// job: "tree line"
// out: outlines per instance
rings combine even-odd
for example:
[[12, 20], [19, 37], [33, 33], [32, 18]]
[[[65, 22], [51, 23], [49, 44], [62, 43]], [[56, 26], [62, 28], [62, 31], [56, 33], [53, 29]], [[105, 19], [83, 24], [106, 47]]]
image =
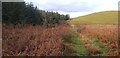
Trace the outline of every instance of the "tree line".
[[57, 12], [47, 11], [41, 10], [36, 7], [31, 3], [19, 2], [3, 2], [2, 5], [2, 21], [3, 23], [14, 24], [37, 24], [41, 25], [46, 24], [59, 24], [60, 22], [60, 20], [69, 20], [69, 18], [70, 20], [69, 15], [63, 15], [62, 13], [62, 15]]

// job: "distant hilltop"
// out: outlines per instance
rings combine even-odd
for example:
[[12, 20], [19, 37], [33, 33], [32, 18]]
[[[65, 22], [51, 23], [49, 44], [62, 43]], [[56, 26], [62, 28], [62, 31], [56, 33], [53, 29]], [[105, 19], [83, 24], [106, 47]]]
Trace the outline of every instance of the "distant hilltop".
[[83, 16], [75, 17], [77, 18], [71, 18], [73, 19], [69, 21], [72, 23], [77, 24], [118, 24], [118, 11], [106, 11], [102, 12], [97, 12]]

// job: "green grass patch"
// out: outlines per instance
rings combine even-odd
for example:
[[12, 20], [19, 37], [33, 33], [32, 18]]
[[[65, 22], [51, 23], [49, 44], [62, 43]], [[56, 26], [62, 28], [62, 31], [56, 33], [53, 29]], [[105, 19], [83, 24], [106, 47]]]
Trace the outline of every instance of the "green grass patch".
[[[84, 56], [84, 55], [87, 55], [87, 49], [83, 45], [85, 44], [82, 41], [80, 41], [78, 36], [75, 33], [70, 33], [71, 34], [65, 35], [63, 36], [63, 39], [64, 39], [65, 43], [67, 43], [70, 44], [70, 48], [67, 48], [67, 50], [65, 52], [64, 55], [67, 55], [67, 56], [69, 55], [70, 56], [73, 55], [73, 54], [77, 56]], [[71, 51], [74, 50], [75, 52]], [[70, 48], [71, 48], [71, 49]]]
[[81, 43], [77, 35], [76, 34], [71, 32], [72, 33], [66, 34], [68, 35], [63, 35], [63, 38], [66, 43], [67, 43], [75, 44], [80, 45], [84, 43], [82, 41]]
[[95, 39], [94, 41], [93, 39], [93, 44], [99, 49], [101, 49], [99, 50], [103, 52], [102, 55], [106, 55], [105, 54], [108, 50], [107, 46], [106, 48], [105, 46], [102, 42], [97, 39]]
[[105, 56], [107, 51], [110, 50], [103, 44], [104, 43], [99, 40], [95, 38], [93, 38], [89, 36], [88, 35], [87, 39], [91, 40], [92, 44], [102, 52], [103, 53], [99, 55], [104, 56]]
[[76, 55], [79, 56], [83, 56], [88, 55], [87, 49], [84, 47], [82, 46], [84, 45], [78, 45], [74, 44], [70, 46], [72, 47], [72, 48], [76, 50]]

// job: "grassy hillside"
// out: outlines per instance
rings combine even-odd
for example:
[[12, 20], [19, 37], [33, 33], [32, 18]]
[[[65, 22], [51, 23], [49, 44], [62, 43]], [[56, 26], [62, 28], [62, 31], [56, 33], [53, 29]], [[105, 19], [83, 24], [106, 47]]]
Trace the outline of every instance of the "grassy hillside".
[[101, 12], [89, 14], [84, 16], [79, 16], [81, 17], [74, 18], [71, 20], [70, 21], [71, 23], [76, 24], [117, 24], [118, 22], [118, 12], [116, 11], [103, 11], [105, 12]]

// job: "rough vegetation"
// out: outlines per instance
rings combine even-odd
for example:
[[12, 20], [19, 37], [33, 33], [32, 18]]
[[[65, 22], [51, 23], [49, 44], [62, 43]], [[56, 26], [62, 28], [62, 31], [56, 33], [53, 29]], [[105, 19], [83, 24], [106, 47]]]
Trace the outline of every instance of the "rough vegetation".
[[92, 43], [93, 44], [99, 49], [102, 49], [100, 50], [102, 51], [98, 50], [101, 52], [106, 51], [104, 54], [107, 55], [114, 55], [114, 56], [118, 55], [118, 25], [79, 25], [77, 26], [78, 28], [78, 32], [79, 32], [81, 37], [80, 38], [84, 39], [88, 38], [87, 42], [90, 43], [88, 41], [90, 40]]
[[62, 35], [64, 35], [68, 33], [69, 33], [69, 29], [68, 25], [64, 26], [66, 25], [56, 25], [54, 28], [50, 28], [42, 27], [38, 25], [34, 26], [30, 25], [19, 25], [13, 26], [15, 25], [9, 25], [3, 24], [3, 49], [2, 53], [3, 51], [3, 56], [59, 56], [63, 55], [64, 49], [62, 49], [63, 45], [64, 45], [63, 42]]

